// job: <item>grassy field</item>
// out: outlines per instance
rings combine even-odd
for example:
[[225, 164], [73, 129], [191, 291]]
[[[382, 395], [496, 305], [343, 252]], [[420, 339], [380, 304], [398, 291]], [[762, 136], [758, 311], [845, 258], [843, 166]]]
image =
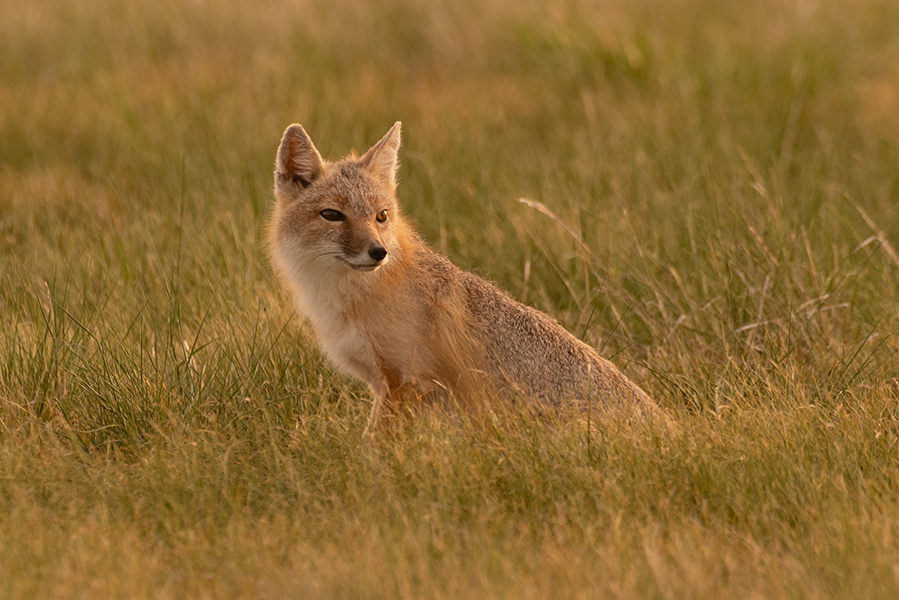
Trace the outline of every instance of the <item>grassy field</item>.
[[[764, 0], [752, 3], [693, 0], [280, 1], [226, 1], [0, 0], [0, 598], [899, 598], [899, 63], [899, 3], [882, 0]], [[423, 414], [397, 440], [361, 441], [370, 400], [364, 388], [332, 371], [272, 277], [263, 247], [275, 150], [285, 125], [302, 122], [326, 158], [369, 147], [397, 119], [404, 121], [400, 199], [427, 239], [459, 265], [494, 280], [516, 297], [550, 313], [644, 387], [671, 416], [666, 425], [564, 415], [545, 423], [523, 416], [480, 425]], [[559, 221], [516, 201], [522, 197], [546, 204]]]

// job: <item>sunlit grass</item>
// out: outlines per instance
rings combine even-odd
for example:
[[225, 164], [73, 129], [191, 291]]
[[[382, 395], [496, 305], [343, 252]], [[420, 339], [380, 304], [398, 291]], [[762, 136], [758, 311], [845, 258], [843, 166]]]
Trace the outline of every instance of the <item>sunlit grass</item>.
[[[0, 516], [0, 597], [405, 597], [894, 598], [897, 594], [899, 486], [897, 391], [899, 130], [899, 6], [874, 0], [739, 4], [694, 0], [674, 2], [409, 2], [119, 3], [95, 0], [24, 3], [0, 0]], [[619, 365], [669, 413], [669, 423], [643, 423], [615, 417], [501, 415], [481, 423], [425, 413], [394, 439], [364, 444], [368, 391], [330, 370], [269, 272], [263, 244], [275, 148], [286, 124], [301, 121], [327, 158], [366, 148], [397, 119], [404, 121], [400, 200], [430, 244], [557, 319]], [[541, 202], [564, 226], [523, 202]]]

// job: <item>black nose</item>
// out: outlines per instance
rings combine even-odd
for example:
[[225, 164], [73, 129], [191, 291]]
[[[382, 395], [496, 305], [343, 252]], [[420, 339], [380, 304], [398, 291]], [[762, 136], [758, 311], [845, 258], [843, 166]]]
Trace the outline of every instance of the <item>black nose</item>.
[[380, 261], [384, 259], [387, 255], [387, 251], [384, 247], [377, 245], [372, 245], [368, 251], [368, 255], [375, 261]]

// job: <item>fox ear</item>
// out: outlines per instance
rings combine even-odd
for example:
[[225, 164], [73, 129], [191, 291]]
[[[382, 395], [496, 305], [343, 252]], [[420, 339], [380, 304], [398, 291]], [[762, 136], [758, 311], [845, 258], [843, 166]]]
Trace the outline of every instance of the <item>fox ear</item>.
[[276, 186], [282, 186], [292, 183], [301, 188], [307, 187], [321, 175], [323, 166], [322, 158], [302, 126], [298, 124], [288, 126], [282, 137], [276, 159], [276, 170], [275, 174]]
[[401, 141], [401, 122], [397, 121], [384, 137], [363, 155], [360, 161], [375, 176], [380, 179], [392, 189], [396, 188], [396, 176], [398, 168], [398, 160], [397, 156]]

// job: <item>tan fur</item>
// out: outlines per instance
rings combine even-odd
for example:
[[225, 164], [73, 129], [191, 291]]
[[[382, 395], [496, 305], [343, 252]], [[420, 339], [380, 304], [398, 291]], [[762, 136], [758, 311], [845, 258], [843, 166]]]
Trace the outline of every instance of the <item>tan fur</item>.
[[547, 315], [519, 303], [490, 283], [458, 268], [426, 245], [401, 214], [396, 197], [397, 154], [400, 146], [400, 122], [362, 157], [352, 155], [335, 163], [323, 160], [300, 124], [286, 129], [277, 153], [274, 190], [275, 202], [269, 237], [271, 260], [277, 275], [293, 295], [298, 311], [309, 320], [326, 355], [343, 371], [369, 384], [375, 398], [367, 432], [372, 430], [383, 414], [394, 414], [404, 403], [446, 397], [473, 411], [485, 400], [498, 395], [519, 395], [554, 405], [598, 399], [601, 406], [652, 408], [653, 403], [643, 391], [587, 345], [578, 340]]

